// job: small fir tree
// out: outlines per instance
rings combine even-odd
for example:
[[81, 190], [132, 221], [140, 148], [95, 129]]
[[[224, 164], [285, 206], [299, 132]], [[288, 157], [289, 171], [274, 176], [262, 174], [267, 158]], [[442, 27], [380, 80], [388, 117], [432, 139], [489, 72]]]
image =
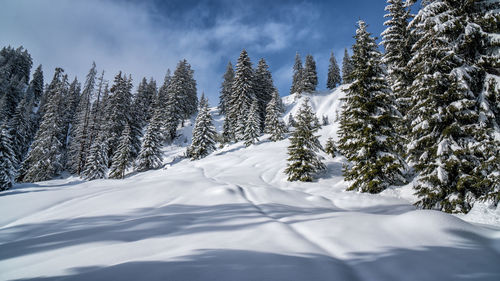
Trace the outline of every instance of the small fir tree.
[[327, 88], [331, 90], [341, 83], [340, 69], [338, 65], [333, 52], [331, 52], [329, 68], [328, 67], [327, 87]]
[[258, 137], [260, 136], [260, 117], [258, 113], [258, 103], [255, 99], [250, 108], [247, 118], [246, 126], [244, 131], [243, 140], [245, 140], [245, 146], [249, 146], [253, 144], [258, 141], [259, 141]]
[[131, 148], [132, 142], [131, 138], [130, 125], [126, 124], [119, 142], [118, 148], [117, 149], [113, 156], [109, 177], [115, 179], [120, 179], [124, 178], [126, 170], [130, 167], [131, 161]]
[[139, 154], [136, 161], [136, 169], [139, 171], [145, 171], [158, 168], [162, 165], [162, 154], [161, 149], [162, 145], [160, 133], [161, 123], [161, 113], [158, 109], [153, 115], [147, 128]]
[[187, 156], [194, 160], [200, 159], [205, 157], [217, 148], [215, 145], [216, 141], [217, 133], [213, 124], [212, 116], [209, 111], [208, 105], [208, 101], [202, 97], [200, 104], [201, 104], [198, 115], [196, 119], [195, 124], [193, 129], [193, 133], [192, 144], [188, 147], [187, 152]]
[[325, 145], [325, 152], [331, 156], [334, 157], [336, 156], [337, 148], [336, 150], [335, 141], [334, 143], [333, 138], [329, 137]]
[[227, 112], [228, 105], [229, 99], [231, 95], [232, 86], [234, 78], [234, 70], [232, 65], [229, 61], [228, 64], [226, 68], [226, 71], [223, 77], [223, 81], [221, 85], [220, 98], [218, 109], [220, 114], [226, 114]]
[[314, 173], [325, 168], [324, 165], [316, 154], [317, 151], [322, 150], [321, 145], [318, 140], [319, 136], [314, 135], [318, 129], [318, 121], [309, 104], [308, 98], [302, 105], [296, 117], [297, 121], [297, 125], [292, 135], [288, 149], [289, 158], [287, 159], [288, 163], [285, 173], [288, 175], [288, 181], [312, 181]]
[[315, 91], [318, 83], [317, 73], [316, 68], [316, 64], [312, 55], [307, 55], [306, 57], [305, 64], [302, 75], [302, 90], [305, 92], [310, 92], [310, 93]]
[[345, 50], [342, 65], [342, 80], [344, 84], [347, 84], [352, 82], [353, 78], [351, 77], [350, 76], [352, 72], [353, 68], [352, 62], [348, 52], [346, 48]]
[[278, 141], [284, 139], [286, 131], [286, 126], [284, 122], [280, 118], [281, 113], [281, 109], [278, 102], [279, 96], [277, 91], [275, 91], [271, 100], [268, 104], [266, 108], [265, 130], [264, 132], [271, 135], [270, 139], [273, 141]]
[[293, 78], [292, 85], [290, 91], [290, 95], [296, 94], [300, 94], [302, 91], [302, 84], [301, 86], [302, 80], [302, 74], [303, 70], [302, 61], [299, 53], [297, 51], [295, 58], [295, 62], [293, 68]]

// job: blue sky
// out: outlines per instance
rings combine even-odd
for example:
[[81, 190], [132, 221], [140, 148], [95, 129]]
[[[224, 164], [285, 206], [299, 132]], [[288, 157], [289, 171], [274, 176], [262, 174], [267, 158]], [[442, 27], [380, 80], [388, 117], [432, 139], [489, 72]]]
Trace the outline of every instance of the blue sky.
[[385, 0], [315, 1], [260, 1], [240, 1], [236, 0], [204, 1], [185, 0], [163, 1], [111, 1], [86, 0], [82, 1], [56, 0], [35, 1], [23, 0], [0, 0], [0, 45], [25, 46], [32, 55], [35, 65], [42, 63], [46, 79], [50, 79], [56, 66], [63, 67], [69, 75], [83, 79], [94, 60], [99, 70], [106, 70], [106, 79], [111, 80], [120, 69], [134, 77], [134, 85], [144, 77], [153, 77], [161, 84], [167, 68], [174, 69], [179, 60], [185, 58], [191, 63], [198, 85], [199, 95], [203, 90], [213, 105], [218, 102], [218, 93], [222, 75], [229, 60], [235, 63], [241, 50], [245, 47], [255, 65], [262, 56], [267, 61], [281, 95], [287, 95], [290, 86], [293, 61], [297, 50], [301, 55], [312, 54], [316, 60], [319, 77], [319, 89], [325, 89], [329, 54], [333, 50], [340, 65], [344, 48], [351, 48], [357, 20], [364, 19], [369, 25], [368, 30], [378, 37], [383, 29]]

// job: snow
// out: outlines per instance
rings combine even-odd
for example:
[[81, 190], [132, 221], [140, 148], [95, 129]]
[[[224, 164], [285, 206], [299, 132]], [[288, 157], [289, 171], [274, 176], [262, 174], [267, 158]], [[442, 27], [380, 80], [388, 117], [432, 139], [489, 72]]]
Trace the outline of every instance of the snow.
[[[313, 183], [287, 182], [283, 172], [286, 166], [288, 139], [271, 143], [265, 135], [258, 143], [247, 148], [241, 143], [226, 145], [204, 159], [193, 161], [181, 158], [191, 137], [192, 121], [181, 130], [182, 137], [173, 145], [165, 148], [165, 168], [141, 173], [130, 173], [124, 180], [98, 180], [86, 182], [73, 177], [31, 184], [20, 184], [0, 196], [0, 280], [288, 280], [500, 280], [500, 212], [485, 207], [475, 208], [467, 215], [455, 216], [435, 211], [417, 210], [413, 205], [412, 183], [402, 187], [392, 187], [378, 195], [345, 191], [347, 184], [342, 176], [343, 157], [334, 158], [322, 153], [327, 169]], [[331, 124], [320, 129], [322, 145], [330, 137], [337, 139], [338, 122], [334, 122], [341, 107], [342, 90], [337, 89], [332, 93], [321, 93], [309, 97], [319, 119], [326, 114]], [[295, 114], [306, 95], [298, 99], [284, 97], [285, 117], [290, 113]], [[216, 128], [220, 131], [222, 118], [213, 110]]]

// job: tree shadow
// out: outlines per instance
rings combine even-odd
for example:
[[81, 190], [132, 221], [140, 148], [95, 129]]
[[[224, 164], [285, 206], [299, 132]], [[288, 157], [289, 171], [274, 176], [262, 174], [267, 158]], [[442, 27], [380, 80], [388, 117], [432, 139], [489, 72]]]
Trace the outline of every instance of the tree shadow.
[[208, 206], [177, 205], [173, 204], [157, 208], [145, 208], [136, 210], [132, 213], [124, 215], [112, 215], [47, 221], [42, 223], [26, 224], [13, 226], [0, 229], [0, 241], [6, 241], [0, 244], [0, 260], [87, 243], [112, 241], [131, 242], [156, 237], [170, 237], [211, 232], [217, 232], [236, 231], [241, 229], [255, 227], [262, 224], [273, 222], [273, 217], [281, 218], [303, 214], [318, 214], [332, 212], [332, 209], [318, 208], [300, 208], [275, 204], [268, 204], [262, 205], [270, 215], [269, 219], [256, 212], [255, 206], [248, 204], [227, 204]]
[[162, 281], [166, 280], [177, 281], [205, 281], [209, 280], [226, 281], [263, 281], [267, 280], [278, 281], [302, 281], [306, 280], [323, 281], [339, 280], [352, 281], [360, 280], [348, 265], [340, 260], [325, 255], [309, 254], [298, 254], [294, 255], [242, 250], [222, 249], [201, 249], [193, 254], [179, 257], [171, 261], [133, 261], [105, 267], [82, 267], [72, 269], [72, 274], [61, 276], [21, 279], [17, 281], [82, 280], [119, 280], [123, 281], [134, 280]]

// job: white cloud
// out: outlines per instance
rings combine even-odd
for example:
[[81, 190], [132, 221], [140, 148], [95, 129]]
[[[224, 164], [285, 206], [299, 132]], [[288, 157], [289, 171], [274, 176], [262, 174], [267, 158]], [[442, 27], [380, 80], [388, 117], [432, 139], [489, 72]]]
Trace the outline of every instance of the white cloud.
[[[46, 79], [50, 79], [55, 67], [63, 67], [69, 75], [78, 75], [79, 80], [83, 80], [92, 62], [95, 61], [99, 69], [105, 69], [107, 80], [112, 80], [115, 74], [121, 70], [132, 75], [136, 84], [143, 76], [155, 78], [160, 86], [167, 68], [173, 69], [181, 58], [186, 58], [194, 69], [199, 92], [205, 91], [213, 103], [217, 101], [217, 93], [226, 62], [221, 59], [233, 58], [233, 63], [243, 47], [259, 53], [276, 52], [287, 48], [299, 34], [308, 34], [309, 27], [292, 26], [290, 22], [279, 22], [275, 20], [249, 23], [242, 20], [242, 14], [221, 18], [216, 18], [213, 25], [204, 26], [173, 23], [168, 17], [147, 4], [139, 2], [124, 2], [89, 0], [83, 1], [56, 0], [46, 1], [8, 0], [2, 2], [0, 13], [0, 45], [24, 46], [32, 55], [35, 65], [42, 63]], [[183, 20], [187, 23], [196, 22], [198, 15], [206, 16], [203, 8], [191, 10]], [[295, 12], [298, 18], [304, 22], [304, 9], [292, 6], [287, 12], [292, 19]], [[278, 72], [278, 76], [285, 76], [284, 72]], [[308, 9], [306, 14], [313, 13]]]

